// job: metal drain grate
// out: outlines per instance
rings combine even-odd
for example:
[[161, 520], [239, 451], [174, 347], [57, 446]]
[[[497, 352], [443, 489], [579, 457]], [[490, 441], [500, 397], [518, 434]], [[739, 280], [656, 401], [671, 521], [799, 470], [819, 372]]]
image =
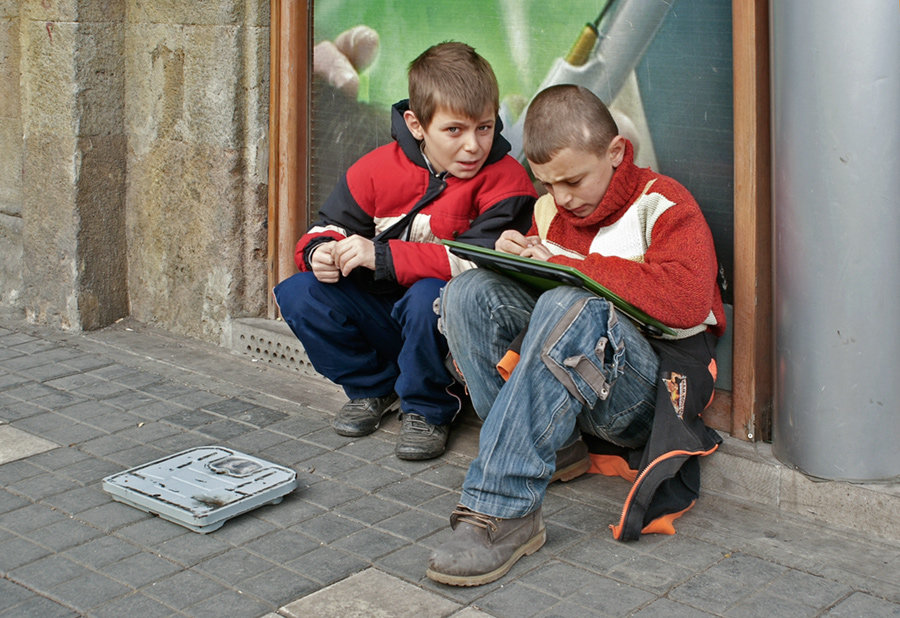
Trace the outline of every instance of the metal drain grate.
[[234, 322], [232, 333], [232, 350], [257, 361], [282, 368], [297, 371], [305, 375], [321, 378], [312, 365], [302, 346], [284, 322], [280, 321], [245, 318]]

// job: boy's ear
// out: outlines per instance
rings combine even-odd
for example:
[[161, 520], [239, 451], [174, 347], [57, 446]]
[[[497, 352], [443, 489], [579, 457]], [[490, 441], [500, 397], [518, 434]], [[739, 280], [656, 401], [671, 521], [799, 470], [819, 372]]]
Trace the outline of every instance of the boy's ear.
[[607, 151], [607, 155], [613, 167], [618, 167], [622, 162], [625, 155], [626, 145], [625, 138], [620, 135], [616, 135], [611, 141]]
[[424, 139], [424, 129], [415, 114], [412, 110], [406, 110], [403, 115], [403, 117], [410, 132], [416, 140], [420, 140]]

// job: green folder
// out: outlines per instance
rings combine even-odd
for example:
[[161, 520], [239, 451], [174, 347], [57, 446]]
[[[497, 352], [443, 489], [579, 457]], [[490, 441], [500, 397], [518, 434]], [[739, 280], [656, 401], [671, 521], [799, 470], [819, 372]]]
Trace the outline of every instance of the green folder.
[[607, 299], [618, 309], [644, 327], [649, 334], [657, 336], [664, 333], [672, 336], [676, 332], [624, 300], [613, 292], [573, 267], [523, 257], [469, 244], [448, 240], [441, 240], [443, 244], [449, 247], [454, 254], [484, 267], [521, 281], [540, 290], [545, 290], [561, 285], [571, 285], [585, 289]]

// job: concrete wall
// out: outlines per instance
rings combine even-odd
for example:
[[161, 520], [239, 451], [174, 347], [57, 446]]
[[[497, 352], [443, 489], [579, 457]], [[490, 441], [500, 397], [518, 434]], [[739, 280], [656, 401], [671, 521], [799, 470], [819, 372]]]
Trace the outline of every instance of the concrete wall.
[[4, 59], [0, 82], [0, 250], [0, 311], [23, 312], [29, 320], [75, 330], [99, 328], [127, 315], [174, 332], [221, 343], [229, 341], [232, 318], [263, 314], [266, 303], [266, 199], [268, 99], [268, 2], [257, 0], [222, 0], [198, 3], [178, 0], [30, 0], [0, 3], [0, 56]]

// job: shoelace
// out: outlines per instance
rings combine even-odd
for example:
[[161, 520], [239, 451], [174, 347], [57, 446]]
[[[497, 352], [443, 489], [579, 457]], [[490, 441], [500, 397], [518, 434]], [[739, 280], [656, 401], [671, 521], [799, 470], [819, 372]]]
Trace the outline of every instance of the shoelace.
[[403, 414], [403, 420], [404, 430], [430, 434], [434, 432], [434, 427], [426, 422], [422, 416], [413, 414]]
[[457, 516], [457, 521], [464, 521], [470, 524], [487, 530], [490, 532], [496, 532], [498, 527], [493, 518], [473, 511], [467, 507], [458, 504], [456, 508], [451, 514]]

